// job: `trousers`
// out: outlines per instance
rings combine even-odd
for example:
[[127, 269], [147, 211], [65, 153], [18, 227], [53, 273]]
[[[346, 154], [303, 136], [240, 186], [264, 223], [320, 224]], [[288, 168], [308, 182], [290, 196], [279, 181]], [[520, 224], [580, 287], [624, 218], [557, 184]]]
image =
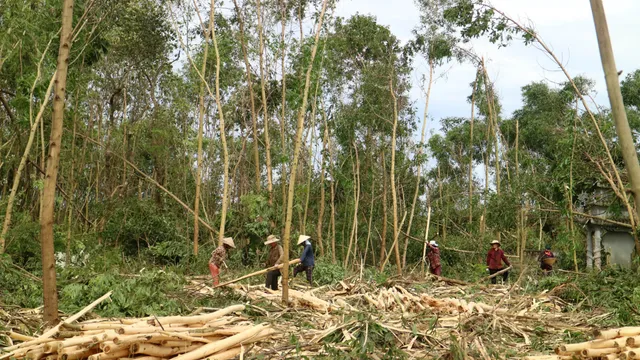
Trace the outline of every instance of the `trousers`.
[[313, 286], [312, 279], [312, 274], [314, 267], [312, 266], [306, 266], [302, 264], [299, 264], [294, 268], [293, 273], [293, 277], [296, 277], [298, 273], [305, 272], [306, 272], [306, 277], [310, 285]]
[[[491, 275], [492, 275], [504, 269], [505, 268], [501, 268], [499, 269], [489, 269], [490, 276]], [[503, 280], [505, 283], [508, 282], [508, 274], [509, 272], [507, 271], [502, 274]], [[497, 284], [497, 276], [490, 279], [492, 284]]]
[[265, 287], [274, 290], [278, 290], [278, 280], [281, 275], [281, 273], [279, 269], [278, 269], [267, 272], [266, 276], [266, 280]]
[[213, 279], [213, 285], [216, 286], [219, 284], [219, 275], [220, 271], [218, 267], [214, 264], [213, 263], [209, 263], [209, 267], [211, 275]]
[[436, 266], [438, 267], [432, 268], [430, 266], [430, 273], [434, 275], [441, 276], [442, 267], [440, 266]]

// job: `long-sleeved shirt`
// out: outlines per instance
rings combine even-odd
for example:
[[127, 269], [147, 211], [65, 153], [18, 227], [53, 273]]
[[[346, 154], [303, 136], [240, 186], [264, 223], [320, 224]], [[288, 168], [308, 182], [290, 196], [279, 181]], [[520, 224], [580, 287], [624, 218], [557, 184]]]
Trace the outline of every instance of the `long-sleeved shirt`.
[[271, 267], [278, 264], [282, 263], [283, 259], [283, 256], [284, 252], [282, 246], [278, 245], [277, 245], [270, 248], [269, 253], [266, 264], [266, 267]]
[[304, 248], [302, 254], [300, 258], [301, 262], [301, 264], [308, 267], [310, 266], [314, 266], [315, 264], [314, 256], [312, 247], [311, 243], [307, 241], [308, 242], [305, 242]]
[[511, 265], [509, 261], [506, 257], [503, 250], [499, 248], [495, 249], [491, 248], [487, 255], [487, 265], [489, 269], [502, 269], [503, 267], [502, 262], [509, 266]]
[[428, 256], [430, 264], [430, 268], [435, 269], [440, 266], [441, 266], [440, 252], [438, 247], [432, 246], [430, 244], [430, 249], [431, 249], [427, 256]]
[[209, 262], [217, 266], [217, 267], [221, 267], [223, 263], [226, 258], [226, 253], [227, 253], [225, 248], [224, 245], [222, 245], [218, 247], [212, 252]]

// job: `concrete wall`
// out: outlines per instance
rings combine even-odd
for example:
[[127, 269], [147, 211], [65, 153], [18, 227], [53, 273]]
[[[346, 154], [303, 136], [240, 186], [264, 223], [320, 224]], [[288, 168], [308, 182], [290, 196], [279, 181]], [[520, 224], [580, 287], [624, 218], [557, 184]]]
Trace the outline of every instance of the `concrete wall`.
[[631, 255], [634, 250], [634, 241], [632, 235], [627, 232], [606, 232], [602, 238], [602, 246], [607, 254], [611, 265], [616, 264], [627, 268], [631, 266]]

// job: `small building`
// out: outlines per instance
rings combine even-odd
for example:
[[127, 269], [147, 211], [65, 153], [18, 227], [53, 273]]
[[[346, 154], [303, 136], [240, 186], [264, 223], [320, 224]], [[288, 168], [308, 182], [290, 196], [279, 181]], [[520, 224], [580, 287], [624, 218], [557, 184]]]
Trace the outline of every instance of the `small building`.
[[601, 269], [603, 265], [617, 265], [627, 268], [631, 266], [635, 245], [628, 213], [625, 209], [614, 212], [610, 209], [617, 200], [609, 187], [597, 186], [591, 194], [582, 193], [579, 197], [581, 205], [576, 208], [577, 212], [582, 213], [575, 216], [575, 221], [582, 224], [586, 234], [586, 253], [587, 269]]

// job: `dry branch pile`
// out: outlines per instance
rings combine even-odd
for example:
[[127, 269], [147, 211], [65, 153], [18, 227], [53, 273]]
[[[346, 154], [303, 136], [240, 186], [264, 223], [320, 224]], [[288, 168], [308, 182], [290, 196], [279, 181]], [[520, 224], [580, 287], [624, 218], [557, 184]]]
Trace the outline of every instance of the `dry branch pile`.
[[551, 355], [529, 356], [524, 359], [529, 360], [543, 360], [604, 359], [609, 360], [620, 359], [624, 360], [629, 359], [640, 359], [640, 327], [623, 327], [623, 328], [604, 330], [595, 332], [595, 339], [590, 341], [573, 344], [565, 344], [558, 346], [555, 350], [556, 355]]
[[255, 325], [246, 318], [234, 314], [244, 310], [244, 305], [234, 305], [212, 313], [189, 316], [180, 316], [119, 319], [98, 319], [75, 324], [62, 323], [54, 333], [47, 332], [38, 338], [31, 337], [12, 332], [6, 334], [11, 340], [19, 343], [6, 347], [0, 355], [0, 359], [14, 358], [21, 359], [103, 360], [129, 358], [142, 360], [165, 359], [172, 358], [181, 360], [212, 359], [232, 359], [245, 351], [244, 346], [272, 339], [278, 332], [265, 324]]
[[[452, 347], [460, 348], [471, 359], [519, 359], [531, 352], [534, 337], [543, 338], [551, 349], [561, 343], [565, 330], [588, 332], [594, 329], [592, 321], [602, 315], [571, 313], [565, 311], [566, 304], [551, 293], [543, 293], [536, 296], [522, 295], [522, 289], [515, 287], [437, 286], [425, 288], [427, 280], [416, 283], [399, 279], [383, 286], [346, 280], [335, 285], [309, 289], [296, 286], [289, 291], [291, 307], [282, 306], [280, 292], [267, 289], [262, 285], [246, 285], [234, 284], [227, 287], [231, 291], [247, 299], [255, 310], [263, 314], [272, 327], [283, 333], [282, 340], [257, 346], [253, 352], [273, 359], [296, 358], [300, 356], [333, 358], [340, 357], [340, 351], [351, 352], [381, 340], [384, 336], [373, 339], [376, 331], [392, 337], [392, 345], [409, 358], [446, 358], [451, 355]], [[196, 280], [185, 288], [195, 296], [226, 296], [223, 290], [211, 288]], [[388, 348], [379, 343], [366, 352], [372, 359], [389, 357]], [[292, 352], [292, 344], [286, 341], [294, 335], [298, 342], [296, 352]]]

